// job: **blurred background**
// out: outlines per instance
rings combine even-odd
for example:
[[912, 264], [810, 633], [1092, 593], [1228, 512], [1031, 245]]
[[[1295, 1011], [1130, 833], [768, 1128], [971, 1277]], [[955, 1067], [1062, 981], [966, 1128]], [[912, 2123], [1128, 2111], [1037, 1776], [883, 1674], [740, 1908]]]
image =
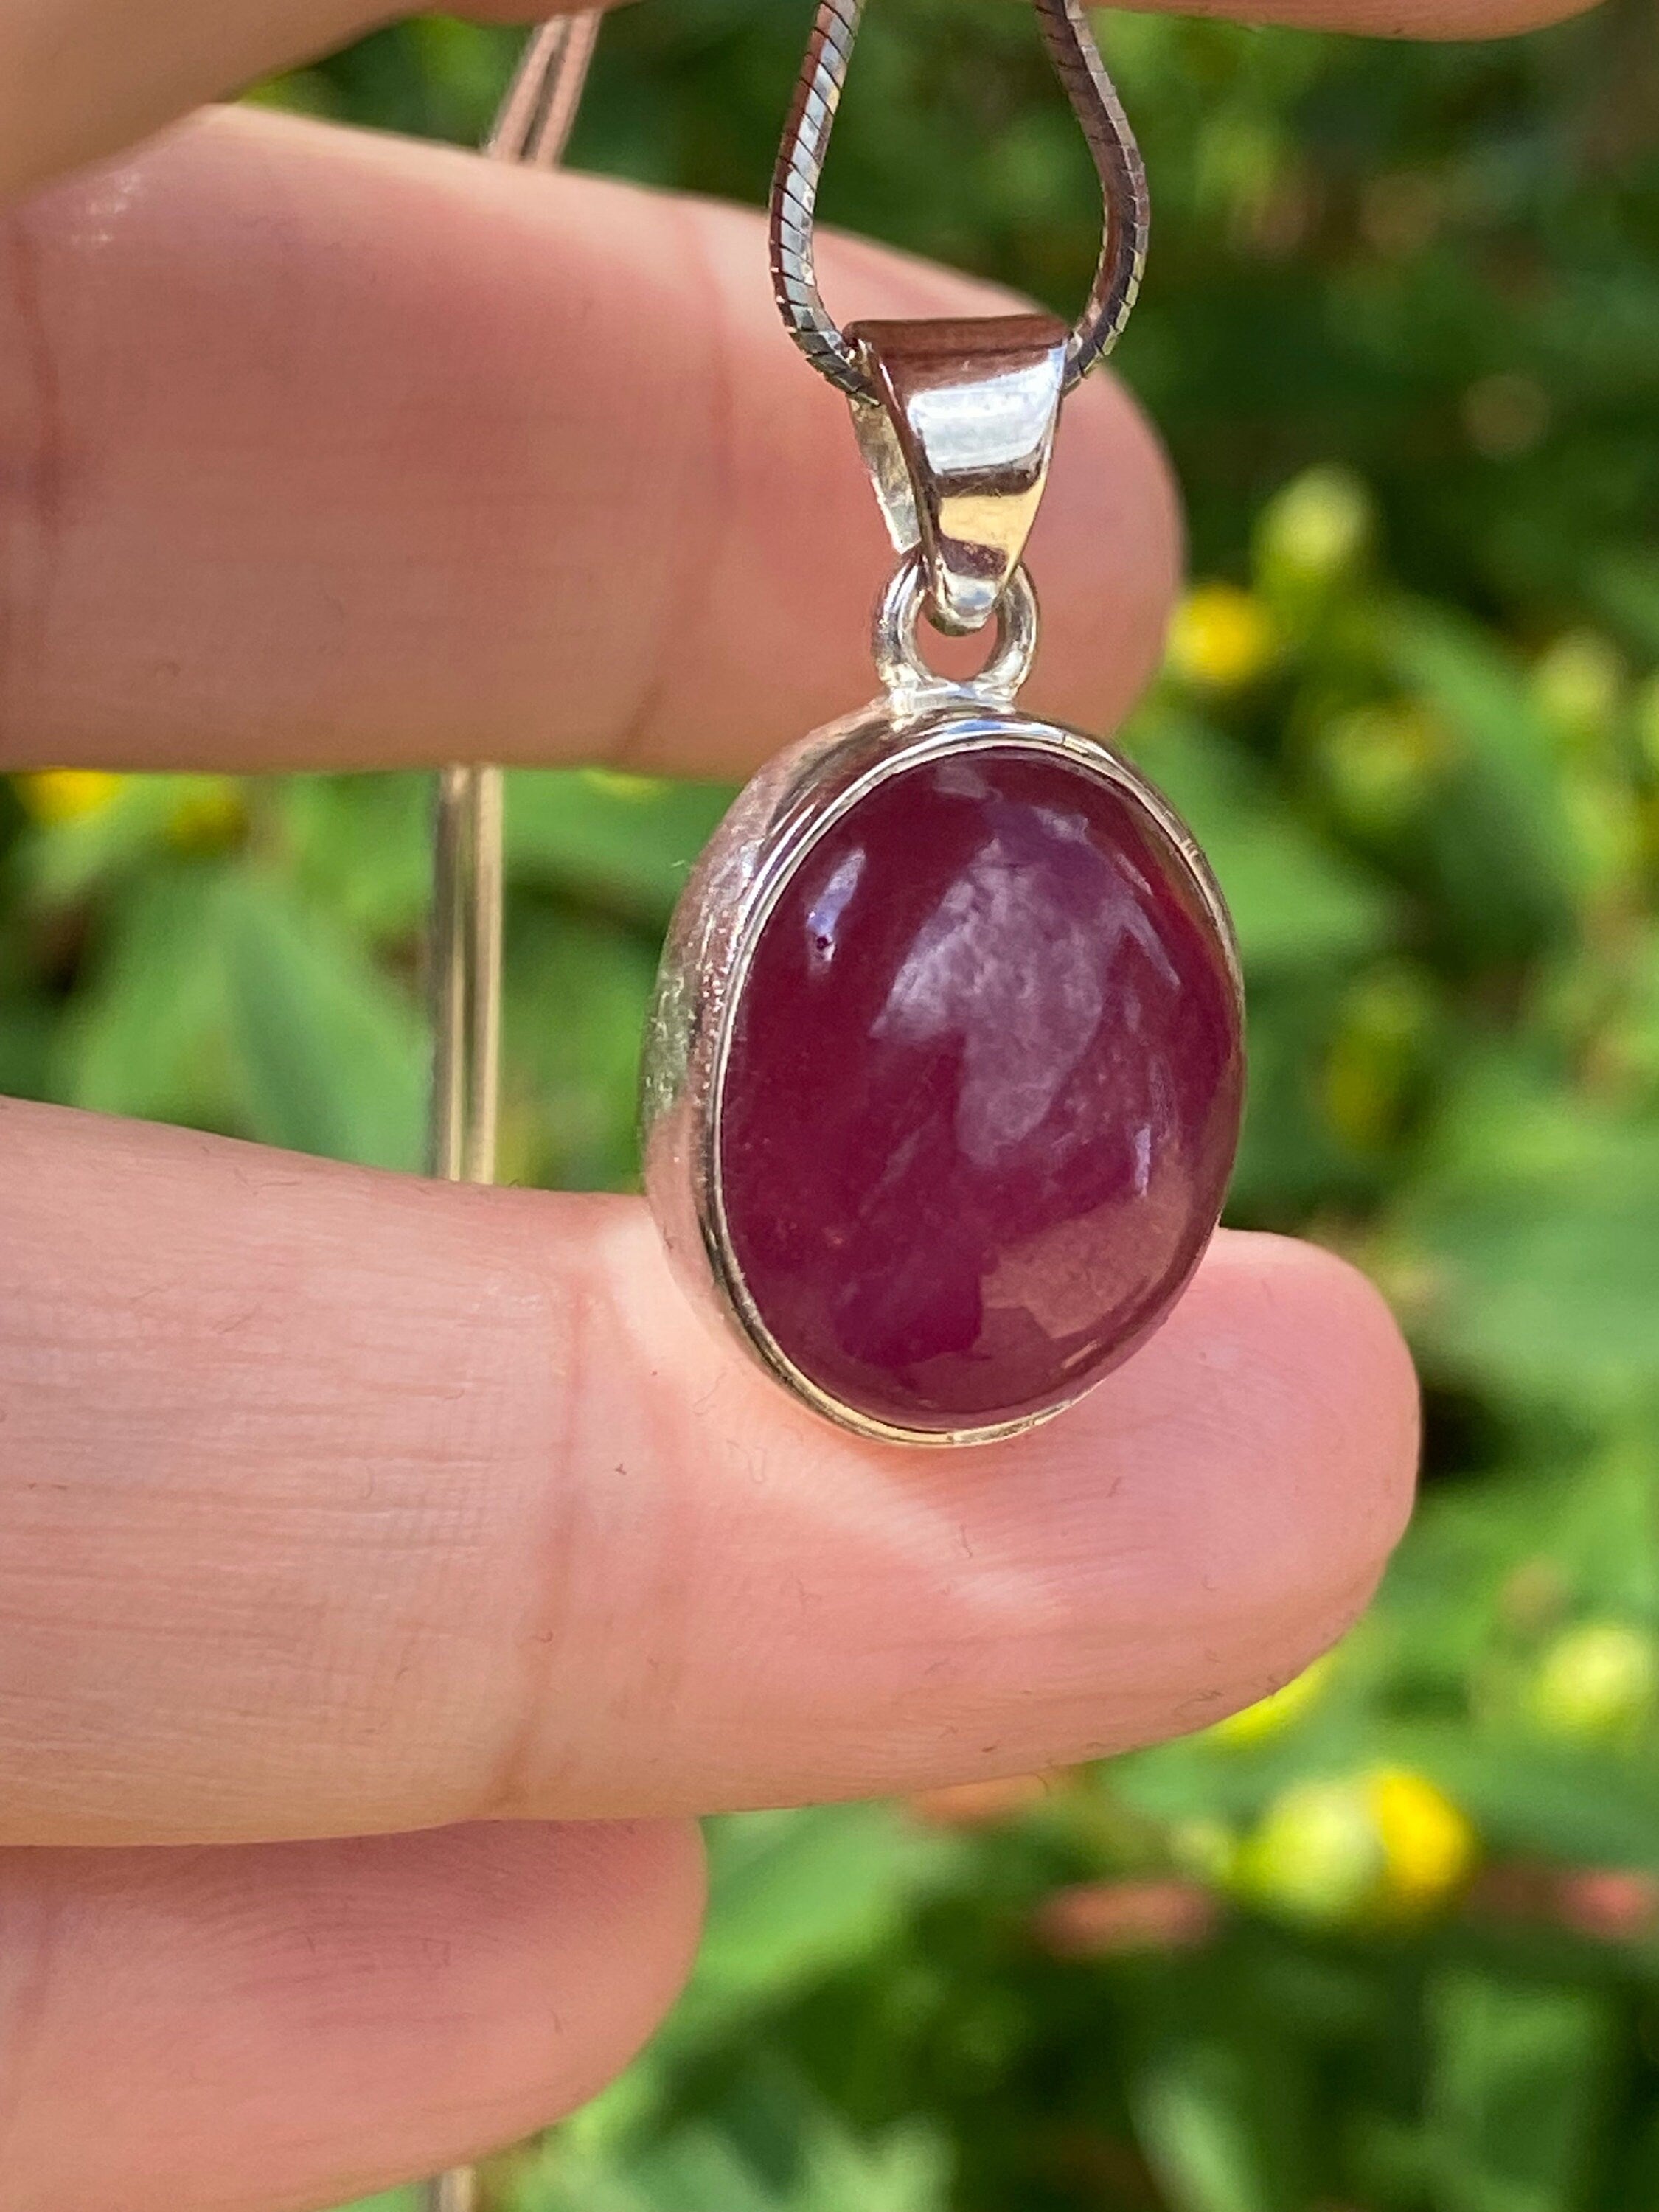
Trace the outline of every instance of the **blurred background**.
[[[1251, 994], [1252, 1106], [1230, 1218], [1324, 1239], [1381, 1281], [1413, 1340], [1427, 1393], [1425, 1503], [1376, 1609], [1340, 1650], [1272, 1700], [1200, 1736], [1091, 1769], [903, 1803], [744, 1818], [717, 1826], [712, 1933], [694, 1988], [653, 2051], [586, 2115], [489, 2169], [489, 2212], [1655, 2212], [1659, 2206], [1659, 53], [1653, 0], [1616, 0], [1582, 23], [1494, 47], [1423, 48], [1116, 14], [1100, 27], [1153, 179], [1154, 258], [1119, 362], [1170, 442], [1190, 505], [1194, 580], [1127, 744], [1206, 842], [1237, 915]], [[404, 1167], [420, 1160], [424, 1047], [418, 981], [429, 789], [420, 777], [135, 779], [62, 771], [0, 782], [0, 1089]], [[630, 1183], [635, 1046], [661, 925], [726, 793], [592, 773], [514, 775], [509, 795], [506, 1177], [591, 1188]], [[1012, 282], [1068, 312], [1085, 288], [1098, 229], [1091, 176], [1025, 11], [1002, 0], [879, 0], [862, 35], [823, 198], [829, 218]], [[611, 22], [572, 154], [577, 164], [759, 201], [807, 21], [801, 0], [657, 0]], [[421, 20], [255, 95], [352, 121], [475, 142], [510, 67], [514, 35]]]

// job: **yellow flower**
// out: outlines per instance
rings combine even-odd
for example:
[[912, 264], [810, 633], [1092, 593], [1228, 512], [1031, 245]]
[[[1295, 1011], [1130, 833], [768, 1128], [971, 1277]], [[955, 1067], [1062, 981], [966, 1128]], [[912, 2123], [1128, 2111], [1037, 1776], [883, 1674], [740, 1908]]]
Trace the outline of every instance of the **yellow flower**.
[[37, 822], [48, 827], [83, 818], [104, 810], [117, 796], [128, 779], [112, 772], [63, 769], [22, 775], [15, 780], [19, 796], [27, 813]]
[[1358, 1776], [1300, 1783], [1285, 1790], [1272, 1802], [1237, 1856], [1234, 1883], [1247, 1898], [1280, 1917], [1320, 1925], [1382, 1925], [1420, 1915], [1451, 1897], [1464, 1883], [1479, 1854], [1476, 1833], [1464, 1813], [1427, 1778], [1403, 1768], [1382, 1768]]
[[1195, 686], [1220, 692], [1243, 688], [1262, 675], [1276, 657], [1279, 645], [1278, 629], [1267, 606], [1251, 593], [1226, 582], [1212, 581], [1194, 586], [1177, 606], [1170, 623], [1166, 643], [1166, 665], [1176, 677]]
[[1621, 1734], [1639, 1724], [1651, 1711], [1659, 1686], [1659, 1653], [1650, 1633], [1623, 1623], [1587, 1623], [1564, 1632], [1546, 1650], [1532, 1684], [1528, 1700], [1534, 1720], [1547, 1732], [1563, 1736], [1595, 1737]]
[[1333, 1656], [1327, 1653], [1273, 1692], [1214, 1725], [1208, 1732], [1209, 1740], [1230, 1747], [1249, 1746], [1273, 1736], [1300, 1718], [1319, 1699], [1327, 1686]]
[[1474, 1829], [1461, 1808], [1425, 1777], [1404, 1768], [1382, 1768], [1368, 1777], [1365, 1794], [1383, 1856], [1382, 1901], [1407, 1912], [1417, 1913], [1442, 1902], [1461, 1887], [1473, 1869], [1479, 1850]]

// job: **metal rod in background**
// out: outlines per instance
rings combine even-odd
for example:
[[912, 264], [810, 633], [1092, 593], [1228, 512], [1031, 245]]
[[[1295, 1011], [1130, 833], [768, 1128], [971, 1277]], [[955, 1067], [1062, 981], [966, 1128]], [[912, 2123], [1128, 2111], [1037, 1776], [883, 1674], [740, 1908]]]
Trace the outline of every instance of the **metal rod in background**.
[[502, 775], [498, 767], [471, 765], [447, 767], [439, 776], [434, 839], [431, 945], [433, 1065], [428, 1170], [444, 1180], [489, 1184], [495, 1179], [498, 1109], [502, 887]]
[[600, 10], [593, 9], [553, 17], [533, 31], [483, 144], [486, 157], [520, 165], [550, 169], [560, 164], [577, 110], [599, 26]]
[[477, 2198], [476, 2170], [470, 2166], [452, 2170], [427, 2185], [427, 2203], [422, 2212], [476, 2212]]
[[[441, 1179], [488, 1184], [495, 1179], [498, 1112], [502, 913], [502, 777], [499, 767], [460, 763], [443, 769], [439, 777], [434, 834], [430, 958], [433, 1049], [428, 1167]], [[596, 10], [553, 18], [533, 32], [483, 149], [489, 159], [550, 169], [559, 163], [574, 116], [599, 27]], [[477, 2212], [477, 2176], [472, 2168], [456, 2168], [424, 2185], [422, 2212]]]

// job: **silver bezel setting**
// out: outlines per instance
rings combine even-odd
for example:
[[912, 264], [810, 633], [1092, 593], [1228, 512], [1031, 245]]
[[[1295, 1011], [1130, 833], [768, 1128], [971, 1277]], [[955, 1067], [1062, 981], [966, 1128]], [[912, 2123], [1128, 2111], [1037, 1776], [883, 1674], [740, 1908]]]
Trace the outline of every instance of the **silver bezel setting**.
[[735, 1022], [758, 939], [785, 888], [819, 839], [883, 782], [931, 761], [1010, 747], [1060, 760], [1106, 784], [1141, 807], [1188, 869], [1223, 948], [1241, 1024], [1243, 1000], [1235, 936], [1223, 896], [1200, 851], [1170, 804], [1121, 756], [1097, 738], [1029, 715], [969, 686], [939, 686], [933, 697], [885, 698], [816, 732], [773, 759], [741, 792], [687, 882], [668, 931], [642, 1054], [641, 1140], [647, 1194], [675, 1269], [696, 1306], [725, 1331], [733, 1331], [753, 1358], [799, 1401], [848, 1431], [880, 1442], [935, 1447], [988, 1443], [1024, 1432], [1076, 1403], [1101, 1378], [1098, 1375], [1062, 1400], [1016, 1418], [949, 1429], [892, 1424], [841, 1400], [804, 1373], [775, 1340], [750, 1293], [732, 1242], [721, 1185], [720, 1127], [723, 1089]]

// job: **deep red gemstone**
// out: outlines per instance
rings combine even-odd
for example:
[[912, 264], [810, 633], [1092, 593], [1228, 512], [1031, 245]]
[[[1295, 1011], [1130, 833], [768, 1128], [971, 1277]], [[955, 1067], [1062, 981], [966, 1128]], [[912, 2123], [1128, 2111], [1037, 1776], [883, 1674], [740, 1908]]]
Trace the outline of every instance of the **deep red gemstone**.
[[729, 1239], [760, 1316], [781, 1351], [811, 1382], [867, 1415], [913, 1430], [989, 1425], [1067, 1400], [1142, 1343], [1177, 1298], [1212, 1231], [1235, 1152], [1243, 1086], [1241, 1027], [1225, 955], [1193, 873], [1146, 806], [1083, 769], [1012, 743], [896, 772], [826, 830], [797, 868], [762, 929], [736, 1015], [720, 1101], [719, 1163]]

